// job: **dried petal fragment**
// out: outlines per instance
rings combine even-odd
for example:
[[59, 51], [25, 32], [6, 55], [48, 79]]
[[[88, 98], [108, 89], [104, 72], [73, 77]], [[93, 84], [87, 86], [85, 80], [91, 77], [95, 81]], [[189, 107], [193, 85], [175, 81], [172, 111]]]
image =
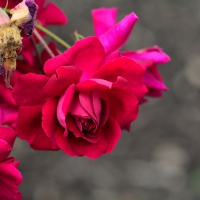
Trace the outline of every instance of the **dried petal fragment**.
[[12, 9], [11, 8], [10, 12], [12, 16], [10, 20], [12, 22], [10, 23], [15, 23], [15, 25], [19, 26], [17, 27], [21, 27], [26, 23], [31, 20], [32, 17], [31, 16], [28, 8], [24, 1], [23, 1], [17, 5]]
[[2, 26], [9, 25], [10, 24], [10, 20], [9, 17], [5, 11], [1, 8], [0, 9], [0, 28]]
[[30, 14], [32, 18], [30, 21], [23, 25], [25, 26], [22, 27], [29, 37], [31, 36], [34, 28], [36, 18], [38, 9], [38, 5], [33, 1], [35, 0], [25, 0], [25, 3], [28, 7]]

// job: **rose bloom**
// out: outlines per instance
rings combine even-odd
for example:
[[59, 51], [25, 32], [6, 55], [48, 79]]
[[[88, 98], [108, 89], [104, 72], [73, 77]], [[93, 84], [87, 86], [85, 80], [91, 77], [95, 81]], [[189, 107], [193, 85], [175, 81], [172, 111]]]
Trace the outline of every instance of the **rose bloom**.
[[97, 37], [88, 37], [78, 41], [68, 50], [62, 54], [50, 59], [46, 62], [44, 67], [45, 75], [42, 75], [30, 73], [19, 77], [13, 91], [13, 95], [16, 101], [20, 106], [17, 127], [18, 135], [20, 138], [28, 141], [31, 147], [37, 150], [55, 150], [60, 149], [70, 156], [86, 156], [90, 158], [96, 158], [104, 154], [112, 151], [120, 137], [121, 131], [121, 127], [125, 126], [135, 120], [138, 114], [138, 100], [142, 98], [147, 91], [144, 82], [144, 73], [145, 69], [141, 65], [129, 58], [121, 56], [118, 52], [107, 57], [104, 48]]
[[17, 167], [18, 169], [19, 162], [14, 161], [13, 157], [8, 158], [9, 155], [12, 149], [13, 144], [16, 137], [16, 133], [10, 128], [2, 126], [0, 126], [0, 178], [1, 176], [0, 183], [0, 199], [5, 200], [20, 200], [22, 197], [21, 193], [18, 192], [18, 187], [22, 182], [22, 178], [21, 174], [18, 170]]
[[[94, 28], [95, 35], [99, 38], [103, 45], [107, 54], [117, 51], [124, 45], [128, 38], [136, 21], [139, 19], [134, 13], [128, 15], [120, 21], [121, 22], [116, 23], [117, 13], [117, 8], [113, 7], [114, 8], [100, 8], [92, 10], [92, 17]], [[169, 62], [170, 60], [169, 56], [162, 51], [162, 49], [157, 46], [152, 46], [154, 47], [150, 47], [138, 50], [132, 50], [121, 52], [122, 55], [133, 59], [138, 62], [146, 68], [144, 79], [145, 79], [145, 84], [148, 89], [148, 93], [146, 95], [153, 97], [162, 97], [162, 91], [168, 90], [164, 83], [160, 74], [157, 68], [157, 65]]]

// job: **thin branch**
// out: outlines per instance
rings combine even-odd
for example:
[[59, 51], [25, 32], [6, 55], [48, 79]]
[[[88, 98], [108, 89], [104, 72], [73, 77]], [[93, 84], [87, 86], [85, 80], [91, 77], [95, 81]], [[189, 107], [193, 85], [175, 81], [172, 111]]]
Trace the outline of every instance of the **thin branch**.
[[35, 28], [33, 32], [34, 34], [38, 39], [47, 51], [52, 58], [56, 56], [54, 54], [47, 44], [43, 39], [36, 29]]

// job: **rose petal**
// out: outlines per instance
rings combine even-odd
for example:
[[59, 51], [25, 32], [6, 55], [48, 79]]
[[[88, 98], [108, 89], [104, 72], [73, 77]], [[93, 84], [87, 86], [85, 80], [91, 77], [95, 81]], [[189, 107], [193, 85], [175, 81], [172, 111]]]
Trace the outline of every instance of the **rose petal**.
[[101, 105], [100, 100], [96, 94], [95, 93], [85, 92], [80, 92], [79, 97], [80, 102], [83, 107], [86, 111], [93, 119], [97, 124], [95, 125], [99, 126], [100, 119]]
[[129, 57], [133, 59], [140, 60], [153, 60], [155, 64], [159, 64], [166, 63], [170, 61], [170, 57], [165, 53], [162, 50], [162, 49], [157, 46], [152, 46], [154, 47], [151, 47], [143, 49], [136, 51], [129, 51], [121, 52], [123, 56], [125, 56]]
[[50, 138], [45, 134], [43, 129], [42, 128], [41, 120], [42, 116], [42, 105], [37, 105], [39, 106], [21, 106], [19, 110], [19, 115], [18, 119], [17, 128], [18, 135], [21, 139], [26, 140], [27, 140], [31, 147], [36, 150], [53, 150], [54, 147]]
[[0, 166], [0, 175], [1, 179], [0, 184], [0, 198], [3, 199], [12, 199], [21, 200], [22, 196], [18, 191], [18, 185], [22, 183], [22, 176], [20, 172], [11, 164], [7, 164], [1, 163]]
[[75, 90], [75, 86], [74, 84], [72, 85], [67, 89], [65, 93], [60, 99], [58, 103], [57, 110], [57, 118], [61, 126], [62, 126], [66, 129], [67, 129], [66, 124], [66, 117], [68, 113], [68, 111], [71, 105], [73, 97], [74, 97]]
[[104, 47], [105, 51], [107, 55], [121, 48], [127, 40], [130, 34], [135, 23], [138, 19], [138, 18], [133, 12], [125, 17], [119, 22], [105, 33], [99, 37], [99, 38], [101, 42]]
[[4, 140], [12, 147], [14, 143], [16, 136], [16, 132], [12, 129], [8, 127], [2, 126], [0, 126], [0, 139]]
[[104, 133], [106, 139], [108, 143], [108, 147], [105, 153], [109, 153], [115, 148], [116, 144], [119, 140], [121, 135], [121, 129], [119, 125], [115, 119], [112, 117], [110, 115], [106, 123], [102, 128], [102, 130]]
[[[22, 75], [20, 76], [13, 90], [13, 96], [18, 105], [36, 105], [44, 103], [45, 100], [42, 89], [45, 85], [47, 82], [49, 78], [43, 75], [34, 74], [32, 73], [28, 73], [30, 74]], [[22, 92], [23, 90], [23, 94]]]
[[105, 55], [105, 53], [103, 47], [97, 37], [88, 37], [86, 38], [78, 41], [69, 49], [63, 54], [57, 56], [51, 59], [50, 59], [45, 63], [44, 68], [45, 73], [49, 76], [51, 76], [55, 73], [57, 68], [61, 66], [68, 66], [72, 65], [82, 70], [83, 74], [82, 75], [81, 80], [84, 80], [92, 77], [95, 72], [100, 66], [100, 65], [104, 59]]
[[0, 163], [6, 159], [9, 155], [12, 149], [12, 148], [5, 140], [1, 139], [0, 140]]
[[106, 152], [107, 148], [108, 148], [108, 144], [101, 129], [97, 131], [101, 132], [100, 133], [96, 133], [100, 136], [100, 138], [97, 143], [92, 143], [82, 138], [77, 138], [72, 134], [74, 133], [69, 133], [67, 137], [63, 137], [63, 135], [61, 131], [56, 133], [56, 138], [58, 146], [67, 154], [71, 156], [83, 156], [83, 155], [93, 159], [97, 158]]
[[94, 78], [96, 79], [90, 79], [80, 82], [76, 85], [76, 90], [81, 91], [91, 91], [95, 90], [110, 89], [112, 86], [112, 82], [107, 81], [102, 79]]
[[105, 33], [105, 32], [116, 24], [117, 12], [117, 8], [115, 7], [111, 8], [103, 8], [93, 9], [91, 13], [92, 14], [92, 18], [94, 27], [95, 35], [99, 37], [100, 36]]
[[149, 88], [161, 90], [168, 90], [166, 86], [165, 85], [162, 80], [159, 80], [159, 78], [157, 78], [154, 74], [147, 70], [145, 74], [145, 80], [144, 78], [145, 82], [145, 85]]
[[58, 96], [64, 92], [70, 85], [78, 83], [79, 80], [81, 76], [81, 70], [73, 66], [62, 66], [64, 67], [60, 67], [56, 70], [56, 74], [55, 74], [51, 77], [47, 83], [44, 88], [44, 94], [47, 96]]
[[104, 65], [98, 70], [94, 76], [94, 78], [100, 78], [114, 83], [118, 80], [119, 81], [121, 81], [122, 79], [119, 80], [118, 77], [122, 77], [123, 78], [127, 80], [129, 84], [130, 90], [132, 90], [136, 97], [139, 99], [143, 97], [147, 91], [147, 90], [144, 84], [144, 74], [145, 70], [141, 65], [129, 58], [125, 57], [121, 57], [109, 62]]
[[56, 127], [60, 125], [59, 124], [57, 120], [57, 109], [58, 99], [56, 98], [51, 98], [45, 103], [42, 109], [42, 127], [46, 135], [51, 138], [53, 147], [55, 150], [57, 147], [55, 140], [55, 137]]
[[65, 14], [59, 7], [54, 4], [50, 2], [46, 7], [42, 9], [42, 11], [38, 14], [38, 18], [40, 21], [40, 22], [43, 26], [50, 25], [62, 25], [66, 24], [68, 20]]
[[109, 109], [109, 113], [119, 124], [122, 127], [135, 120], [138, 114], [138, 101], [130, 90], [126, 88], [113, 88], [110, 90], [104, 90], [98, 91], [98, 95], [105, 100], [108, 104]]

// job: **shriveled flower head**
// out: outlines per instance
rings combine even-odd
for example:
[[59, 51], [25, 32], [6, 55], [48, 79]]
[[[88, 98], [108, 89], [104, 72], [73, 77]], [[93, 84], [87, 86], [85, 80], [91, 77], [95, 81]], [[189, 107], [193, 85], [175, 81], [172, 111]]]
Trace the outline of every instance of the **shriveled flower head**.
[[[2, 74], [6, 83], [7, 87], [11, 87], [10, 85], [10, 81], [16, 68], [16, 64], [17, 54], [21, 51], [22, 47], [22, 38], [20, 34], [21, 30], [21, 28], [25, 30], [26, 33], [30, 36], [31, 36], [33, 30], [34, 22], [36, 16], [35, 16], [37, 12], [37, 6], [34, 2], [33, 0], [24, 0], [12, 9], [10, 11], [11, 16], [12, 14], [11, 20], [9, 17], [6, 12], [2, 9], [0, 7], [0, 51], [1, 59], [0, 68], [2, 68]], [[29, 7], [30, 5], [31, 9]]]

